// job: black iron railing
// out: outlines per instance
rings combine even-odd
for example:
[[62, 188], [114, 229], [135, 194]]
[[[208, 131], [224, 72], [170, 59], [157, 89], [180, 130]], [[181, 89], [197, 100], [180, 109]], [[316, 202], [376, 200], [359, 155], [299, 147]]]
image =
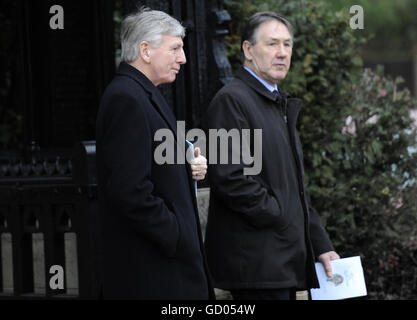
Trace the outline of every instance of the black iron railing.
[[95, 177], [95, 142], [83, 142], [76, 146], [73, 152], [63, 159], [62, 153], [51, 162], [52, 154], [40, 153], [28, 163], [16, 157], [3, 157], [1, 165], [0, 188], [0, 298], [96, 298], [99, 294], [98, 256], [100, 252], [98, 245], [97, 200], [97, 187]]

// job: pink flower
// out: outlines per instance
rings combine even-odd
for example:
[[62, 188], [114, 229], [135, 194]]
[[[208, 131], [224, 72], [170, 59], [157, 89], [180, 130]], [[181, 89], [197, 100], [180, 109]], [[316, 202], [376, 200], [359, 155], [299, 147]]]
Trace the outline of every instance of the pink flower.
[[403, 205], [402, 199], [400, 198], [398, 199], [396, 199], [392, 201], [392, 204], [395, 209], [400, 209]]
[[413, 110], [412, 109], [410, 113], [411, 119], [412, 117], [415, 121], [414, 120], [414, 124], [417, 128], [417, 109]]
[[374, 124], [378, 121], [379, 117], [378, 115], [374, 115], [368, 119], [365, 123], [368, 124]]
[[384, 89], [380, 89], [379, 92], [379, 96], [381, 97], [385, 97], [386, 95], [386, 90]]
[[352, 116], [348, 116], [345, 122], [345, 126], [343, 127], [342, 132], [344, 134], [348, 133], [351, 134], [355, 134], [356, 130], [356, 126], [354, 121], [353, 120]]

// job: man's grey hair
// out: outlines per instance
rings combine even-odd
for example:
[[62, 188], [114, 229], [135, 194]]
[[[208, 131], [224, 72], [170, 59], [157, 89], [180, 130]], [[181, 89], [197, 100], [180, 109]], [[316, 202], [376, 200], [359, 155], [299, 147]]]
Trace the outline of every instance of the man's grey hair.
[[122, 51], [121, 56], [121, 60], [128, 63], [137, 60], [139, 49], [139, 44], [143, 41], [148, 41], [153, 48], [157, 48], [160, 44], [163, 35], [169, 35], [184, 38], [185, 34], [185, 29], [179, 21], [162, 11], [152, 10], [143, 6], [139, 11], [129, 15], [124, 18], [121, 24], [121, 47]]
[[241, 40], [241, 45], [246, 40], [253, 45], [256, 45], [258, 38], [258, 33], [259, 27], [262, 23], [270, 21], [275, 20], [285, 25], [290, 33], [291, 39], [291, 46], [293, 43], [293, 28], [291, 24], [288, 20], [276, 13], [272, 12], [264, 11], [266, 12], [259, 12], [254, 14], [247, 20], [242, 33]]

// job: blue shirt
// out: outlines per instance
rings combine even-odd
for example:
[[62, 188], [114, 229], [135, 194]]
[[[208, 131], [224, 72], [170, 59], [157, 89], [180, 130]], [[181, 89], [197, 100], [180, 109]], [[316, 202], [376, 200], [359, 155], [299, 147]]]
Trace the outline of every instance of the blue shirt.
[[278, 91], [278, 89], [277, 85], [273, 86], [261, 78], [255, 73], [251, 70], [245, 66], [242, 67], [249, 72], [252, 75], [260, 82], [271, 92], [275, 91], [274, 90]]

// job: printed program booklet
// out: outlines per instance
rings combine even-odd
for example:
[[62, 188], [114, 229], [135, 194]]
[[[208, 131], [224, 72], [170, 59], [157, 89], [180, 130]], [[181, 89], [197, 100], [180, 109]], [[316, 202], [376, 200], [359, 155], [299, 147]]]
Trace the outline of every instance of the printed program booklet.
[[367, 292], [361, 260], [359, 256], [353, 256], [355, 257], [344, 258], [331, 261], [333, 275], [331, 278], [327, 277], [322, 263], [320, 262], [315, 264], [317, 276], [318, 276], [320, 287], [319, 289], [311, 289], [311, 300], [335, 300], [353, 298], [367, 295]]

